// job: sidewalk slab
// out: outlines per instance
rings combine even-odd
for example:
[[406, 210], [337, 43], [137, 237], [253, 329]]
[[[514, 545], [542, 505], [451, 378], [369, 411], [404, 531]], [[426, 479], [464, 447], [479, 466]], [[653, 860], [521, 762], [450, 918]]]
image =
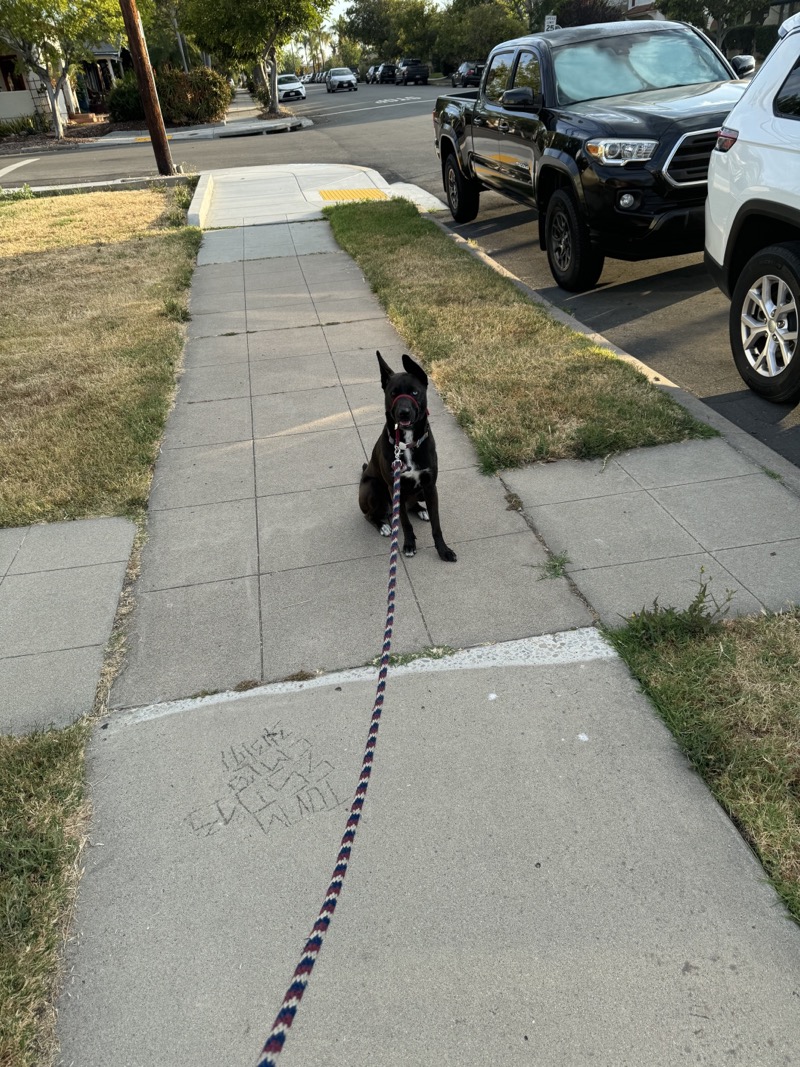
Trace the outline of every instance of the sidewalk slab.
[[351, 200], [362, 190], [369, 196], [400, 197], [413, 201], [423, 211], [443, 211], [447, 207], [441, 200], [419, 187], [408, 183], [389, 184], [374, 168], [350, 165], [282, 164], [208, 171], [197, 189], [189, 210], [190, 221], [209, 229], [228, 227], [254, 227], [266, 224], [294, 224], [323, 219], [322, 208], [338, 199]]
[[632, 613], [651, 606], [657, 598], [661, 606], [688, 607], [705, 581], [719, 605], [732, 593], [731, 614], [746, 614], [781, 610], [800, 601], [800, 501], [796, 495], [723, 440], [689, 442], [627, 452], [606, 461], [572, 461], [503, 472], [503, 481], [520, 496], [526, 513], [553, 553], [567, 553], [569, 577], [608, 625], [619, 626]]
[[136, 530], [133, 523], [120, 517], [38, 525], [0, 532], [0, 693], [0, 731], [20, 734], [51, 726], [64, 727], [92, 709], [103, 662], [105, 646], [110, 636]]
[[[678, 1060], [777, 1066], [792, 1062], [800, 1042], [800, 930], [790, 922], [753, 856], [684, 759], [621, 662], [606, 651], [601, 658], [527, 667], [470, 669], [463, 661], [439, 661], [437, 672], [399, 668], [390, 675], [370, 791], [341, 900], [281, 1061], [294, 1065], [485, 1067], [489, 1040], [497, 1063], [568, 1067], [589, 1062], [672, 1067]], [[100, 1067], [115, 1062], [201, 1067], [255, 1063], [328, 884], [361, 761], [375, 680], [347, 681], [348, 674], [220, 699], [116, 715], [95, 736], [90, 754], [94, 819], [58, 1021], [62, 1066]]]

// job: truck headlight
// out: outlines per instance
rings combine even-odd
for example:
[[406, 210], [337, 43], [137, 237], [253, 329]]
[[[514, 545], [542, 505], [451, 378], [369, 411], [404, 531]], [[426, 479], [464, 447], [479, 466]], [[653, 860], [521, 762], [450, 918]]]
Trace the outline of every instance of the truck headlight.
[[589, 140], [586, 144], [586, 149], [590, 156], [604, 164], [621, 166], [629, 162], [642, 162], [650, 159], [658, 146], [658, 141], [638, 139], [622, 140], [609, 138]]

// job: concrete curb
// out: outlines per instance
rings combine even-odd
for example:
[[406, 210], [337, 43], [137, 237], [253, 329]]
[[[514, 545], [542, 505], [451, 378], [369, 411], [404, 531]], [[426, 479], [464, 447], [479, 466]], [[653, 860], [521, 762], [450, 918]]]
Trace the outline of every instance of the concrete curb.
[[[169, 143], [176, 143], [180, 141], [192, 141], [263, 135], [312, 127], [314, 123], [309, 119], [292, 116], [281, 119], [235, 122], [208, 127], [197, 127], [191, 130], [171, 132], [168, 136]], [[128, 135], [109, 134], [96, 140], [93, 144], [105, 147], [124, 146], [141, 143], [149, 142], [150, 138], [148, 131], [133, 131]]]
[[430, 216], [432, 221], [447, 235], [474, 257], [511, 282], [532, 301], [544, 309], [550, 317], [601, 346], [632, 366], [700, 421], [716, 430], [734, 449], [757, 465], [778, 476], [783, 485], [800, 497], [800, 470], [765, 444], [757, 440], [711, 408], [695, 396], [646, 365], [570, 314], [557, 307], [482, 250], [475, 248], [464, 238], [450, 230], [441, 219]]
[[213, 172], [207, 172], [202, 175], [194, 193], [187, 215], [187, 225], [203, 228], [209, 211], [213, 195], [214, 185]]
[[[87, 193], [103, 190], [115, 190], [124, 189], [129, 190], [146, 189], [156, 186], [162, 186], [171, 187], [185, 182], [187, 178], [193, 177], [192, 173], [180, 173], [164, 177], [159, 175], [140, 178], [124, 178], [84, 183], [31, 187], [31, 193], [34, 197], [55, 196], [63, 194]], [[24, 187], [20, 186], [5, 189], [5, 193], [12, 193]]]

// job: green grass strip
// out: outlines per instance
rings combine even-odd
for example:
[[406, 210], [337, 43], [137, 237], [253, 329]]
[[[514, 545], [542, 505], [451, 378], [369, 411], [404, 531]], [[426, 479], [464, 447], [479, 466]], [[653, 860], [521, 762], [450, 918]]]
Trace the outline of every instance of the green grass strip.
[[795, 920], [800, 921], [800, 662], [800, 611], [724, 621], [708, 597], [707, 583], [702, 583], [695, 602], [685, 611], [655, 606], [632, 617], [626, 627], [606, 633], [644, 689], [689, 759], [759, 857], [771, 881]]
[[0, 736], [0, 1063], [9, 1067], [37, 1067], [51, 1061], [54, 1038], [53, 998], [60, 969], [59, 962], [77, 882], [76, 862], [80, 849], [85, 806], [84, 750], [89, 728], [83, 721], [73, 727], [20, 737]]

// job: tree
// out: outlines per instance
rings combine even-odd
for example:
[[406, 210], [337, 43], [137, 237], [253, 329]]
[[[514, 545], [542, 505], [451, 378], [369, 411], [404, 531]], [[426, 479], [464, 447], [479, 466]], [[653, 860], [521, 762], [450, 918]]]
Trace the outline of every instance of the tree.
[[16, 53], [23, 65], [39, 76], [47, 94], [54, 132], [60, 140], [64, 135], [63, 123], [58, 105], [58, 99], [73, 65], [82, 60], [93, 61], [92, 45], [115, 40], [124, 32], [122, 16], [116, 0], [94, 0], [90, 3], [78, 3], [68, 0], [0, 0], [0, 39]]
[[527, 32], [527, 23], [511, 12], [506, 4], [491, 0], [475, 5], [464, 7], [460, 10], [451, 8], [442, 13], [435, 49], [436, 58], [440, 61], [445, 72], [455, 69], [464, 60], [484, 61], [497, 43], [517, 37]]
[[620, 7], [608, 0], [563, 0], [554, 7], [559, 26], [564, 27], [580, 26], [601, 23], [620, 21], [621, 14]]
[[400, 50], [399, 31], [396, 0], [354, 0], [340, 20], [348, 38], [359, 42], [382, 58], [397, 57]]
[[769, 11], [770, 4], [756, 0], [656, 0], [656, 6], [667, 18], [687, 22], [705, 31], [714, 23], [717, 47], [722, 47], [726, 33], [733, 27], [747, 22], [759, 27], [764, 21]]
[[286, 45], [294, 35], [319, 27], [331, 4], [331, 0], [185, 0], [184, 9], [185, 25], [191, 29], [200, 46], [228, 66], [255, 64], [270, 87], [270, 108], [277, 111], [277, 50]]

